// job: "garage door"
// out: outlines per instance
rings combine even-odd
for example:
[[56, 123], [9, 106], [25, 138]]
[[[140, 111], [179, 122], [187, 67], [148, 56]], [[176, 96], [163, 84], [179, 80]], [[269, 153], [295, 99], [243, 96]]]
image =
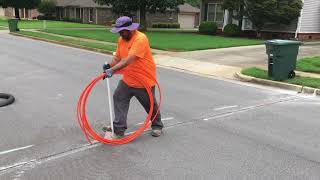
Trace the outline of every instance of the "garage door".
[[0, 7], [0, 16], [4, 16], [4, 9]]
[[183, 14], [179, 14], [178, 19], [181, 28], [194, 28], [195, 24], [195, 15]]

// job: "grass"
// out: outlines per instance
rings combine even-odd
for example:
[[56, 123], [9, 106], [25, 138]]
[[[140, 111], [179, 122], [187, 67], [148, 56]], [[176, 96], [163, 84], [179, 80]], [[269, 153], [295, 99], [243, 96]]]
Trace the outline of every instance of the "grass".
[[[293, 79], [290, 79], [283, 82], [299, 85], [316, 88], [320, 89], [320, 78], [315, 78], [307, 77], [297, 76]], [[248, 68], [241, 71], [242, 74], [255, 77], [257, 78], [266, 79], [270, 79], [268, 76], [268, 72], [265, 70], [260, 69], [255, 67], [251, 68]]]
[[104, 50], [112, 52], [116, 50], [116, 46], [112, 45], [105, 44], [101, 43], [87, 42], [84, 41], [71, 39], [60, 37], [55, 36], [37, 32], [21, 31], [17, 33], [19, 33], [20, 34], [33, 37], [39, 38], [47, 40], [51, 40], [60, 42], [65, 44], [78, 45], [86, 47], [91, 48], [97, 49]]
[[[211, 49], [232, 47], [261, 44], [264, 42], [260, 40], [247, 39], [243, 38], [230, 38], [218, 36], [205, 35], [201, 35], [196, 33], [191, 33], [172, 31], [152, 31], [146, 33], [149, 39], [151, 47], [155, 49], [174, 51], [187, 51], [198, 50]], [[77, 37], [92, 39], [103, 41], [112, 42], [117, 42], [119, 34], [113, 34], [106, 30], [72, 30], [48, 30], [45, 32], [70, 36]]]
[[315, 56], [317, 57], [312, 57], [300, 59], [297, 63], [297, 70], [301, 71], [315, 73], [319, 73], [320, 75], [320, 56]]
[[[47, 25], [47, 28], [87, 28], [105, 28], [105, 26], [90, 24], [73, 23], [69, 22], [57, 21], [46, 21]], [[23, 29], [43, 29], [43, 20], [20, 20], [18, 23], [18, 28]], [[7, 20], [4, 18], [0, 18], [0, 26], [8, 26], [8, 20]]]

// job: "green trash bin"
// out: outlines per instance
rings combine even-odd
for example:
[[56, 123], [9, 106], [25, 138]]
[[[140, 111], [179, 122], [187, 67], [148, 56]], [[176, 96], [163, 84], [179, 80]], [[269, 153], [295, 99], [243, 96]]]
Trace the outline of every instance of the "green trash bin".
[[299, 47], [302, 43], [300, 41], [284, 40], [269, 40], [265, 42], [266, 48], [266, 52], [268, 56], [268, 76], [272, 78], [274, 80], [280, 81], [290, 79], [295, 77], [296, 62], [299, 49]]
[[10, 32], [14, 32], [19, 31], [18, 26], [18, 19], [8, 19], [9, 30]]

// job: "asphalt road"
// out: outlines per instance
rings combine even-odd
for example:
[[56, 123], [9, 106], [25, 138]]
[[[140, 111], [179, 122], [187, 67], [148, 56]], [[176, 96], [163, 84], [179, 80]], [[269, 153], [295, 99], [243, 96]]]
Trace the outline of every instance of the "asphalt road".
[[[109, 56], [13, 36], [2, 33], [0, 37], [0, 92], [13, 94], [17, 100], [14, 104], [0, 108], [0, 179], [95, 179], [178, 179], [236, 179], [320, 179], [320, 173], [320, 99], [316, 97], [298, 95], [293, 92], [230, 81], [226, 81], [183, 73], [166, 69], [158, 68], [158, 76], [164, 96], [161, 111], [165, 126], [163, 137], [155, 138], [150, 136], [148, 131], [129, 144], [118, 146], [103, 145], [98, 143], [89, 146], [76, 121], [76, 103], [85, 85], [101, 72], [101, 65]], [[88, 119], [97, 132], [102, 133], [101, 127], [109, 122], [106, 83], [102, 80], [93, 90], [88, 103]], [[146, 114], [136, 100], [133, 98], [128, 117], [129, 132], [134, 131], [144, 119]], [[116, 86], [119, 77], [115, 77], [110, 80], [113, 90]]]

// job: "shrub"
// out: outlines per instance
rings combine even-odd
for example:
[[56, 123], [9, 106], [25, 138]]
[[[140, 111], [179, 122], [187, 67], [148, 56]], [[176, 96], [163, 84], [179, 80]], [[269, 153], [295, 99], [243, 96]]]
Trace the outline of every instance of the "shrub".
[[203, 34], [207, 34], [212, 35], [216, 34], [217, 28], [217, 24], [215, 22], [211, 21], [204, 21], [206, 22], [202, 22], [199, 27], [199, 33]]
[[77, 23], [82, 23], [82, 19], [80, 18], [62, 18], [62, 21], [72, 22]]
[[152, 23], [152, 28], [180, 28], [180, 24], [178, 23], [154, 23], [153, 25]]
[[41, 20], [56, 20], [56, 18], [51, 16], [40, 15], [36, 17], [38, 18], [36, 19]]
[[240, 31], [238, 26], [234, 24], [228, 24], [224, 27], [223, 34], [226, 36], [232, 36], [230, 37], [235, 36], [239, 36], [241, 32], [242, 31]]

